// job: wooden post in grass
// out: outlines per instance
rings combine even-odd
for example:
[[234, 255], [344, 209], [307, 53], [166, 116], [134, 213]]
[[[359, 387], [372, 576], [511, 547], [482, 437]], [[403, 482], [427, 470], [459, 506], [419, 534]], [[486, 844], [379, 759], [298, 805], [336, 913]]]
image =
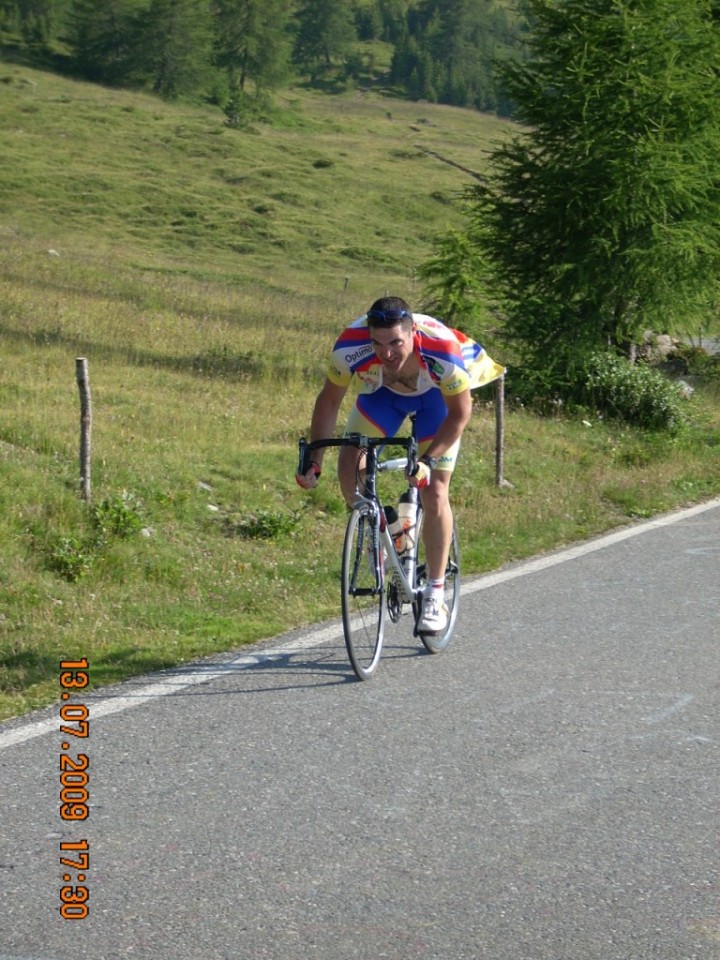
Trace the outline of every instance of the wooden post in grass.
[[76, 377], [80, 395], [81, 413], [80, 422], [81, 426], [80, 439], [80, 472], [81, 494], [82, 499], [89, 502], [91, 498], [91, 442], [92, 420], [92, 404], [88, 368], [88, 362], [86, 358], [76, 358]]
[[505, 399], [504, 386], [505, 378], [503, 374], [496, 382], [496, 401], [495, 405], [496, 423], [496, 486], [500, 487], [508, 485], [504, 478], [504, 419]]

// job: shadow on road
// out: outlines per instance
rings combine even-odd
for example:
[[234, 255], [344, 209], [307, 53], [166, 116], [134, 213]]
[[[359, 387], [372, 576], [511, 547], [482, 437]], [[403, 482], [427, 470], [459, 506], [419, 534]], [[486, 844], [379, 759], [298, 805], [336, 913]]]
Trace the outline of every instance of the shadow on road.
[[[258, 651], [223, 660], [197, 661], [148, 676], [134, 678], [116, 686], [86, 693], [86, 701], [134, 700], [146, 700], [156, 695], [176, 697], [221, 696], [317, 688], [349, 683], [359, 683], [348, 660], [344, 644], [340, 641], [320, 643], [316, 646], [284, 650], [275, 648], [265, 653]], [[379, 671], [391, 668], [392, 661], [430, 655], [421, 645], [409, 638], [402, 641], [393, 639], [385, 640]], [[151, 687], [158, 687], [154, 695]]]

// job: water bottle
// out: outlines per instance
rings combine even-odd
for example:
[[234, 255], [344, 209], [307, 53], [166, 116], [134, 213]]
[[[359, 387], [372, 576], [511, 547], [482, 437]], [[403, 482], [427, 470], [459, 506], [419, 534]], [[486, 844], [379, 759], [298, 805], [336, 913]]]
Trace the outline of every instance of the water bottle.
[[417, 516], [417, 490], [409, 489], [400, 496], [398, 515], [398, 522], [402, 531], [396, 540], [396, 549], [401, 553], [412, 550], [415, 544]]
[[404, 548], [404, 542], [405, 542], [403, 521], [399, 518], [397, 510], [390, 505], [385, 508], [385, 514], [389, 532], [394, 542], [396, 550], [400, 553]]

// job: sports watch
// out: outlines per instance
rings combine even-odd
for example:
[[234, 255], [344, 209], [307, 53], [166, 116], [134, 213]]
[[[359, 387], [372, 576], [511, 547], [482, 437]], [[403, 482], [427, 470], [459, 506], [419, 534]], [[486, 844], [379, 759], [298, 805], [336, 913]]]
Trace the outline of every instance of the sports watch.
[[427, 465], [431, 470], [435, 469], [437, 462], [437, 458], [428, 455], [424, 455], [419, 458], [419, 460]]

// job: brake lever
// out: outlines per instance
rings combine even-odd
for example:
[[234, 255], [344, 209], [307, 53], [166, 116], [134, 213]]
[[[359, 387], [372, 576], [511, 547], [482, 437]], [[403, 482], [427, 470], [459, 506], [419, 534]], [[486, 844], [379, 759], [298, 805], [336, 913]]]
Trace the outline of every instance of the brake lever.
[[308, 443], [305, 437], [301, 437], [298, 443], [299, 455], [297, 473], [302, 476], [306, 474], [310, 468], [310, 462], [309, 458], [310, 452], [308, 449]]

